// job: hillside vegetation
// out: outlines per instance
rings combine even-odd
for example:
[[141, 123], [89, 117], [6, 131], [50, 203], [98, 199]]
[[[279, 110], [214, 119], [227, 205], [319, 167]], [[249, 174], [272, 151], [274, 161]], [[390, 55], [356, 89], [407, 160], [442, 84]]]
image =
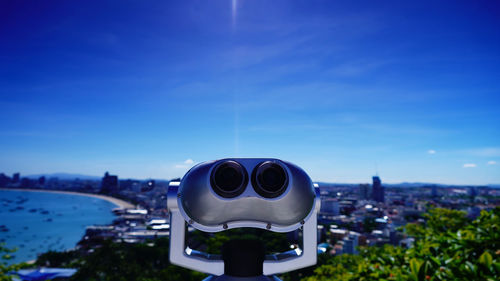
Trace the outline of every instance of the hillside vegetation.
[[[387, 245], [380, 247], [360, 247], [360, 255], [351, 255], [329, 256], [325, 254], [320, 255], [316, 266], [284, 274], [280, 276], [284, 281], [303, 280], [408, 280], [412, 281], [423, 280], [486, 280], [493, 281], [500, 280], [500, 206], [491, 211], [483, 211], [477, 219], [471, 222], [466, 217], [464, 212], [445, 209], [434, 209], [425, 215], [426, 224], [409, 224], [404, 228], [407, 234], [416, 238], [414, 245], [409, 249]], [[138, 280], [143, 281], [178, 280], [202, 280], [206, 275], [169, 264], [168, 255], [168, 239], [158, 239], [150, 243], [132, 244], [106, 242], [92, 253], [82, 258], [77, 252], [48, 252], [38, 258], [37, 265], [42, 266], [79, 268], [72, 280]], [[206, 239], [200, 234], [194, 237], [198, 244], [202, 244], [207, 250], [213, 252], [231, 237], [239, 233], [235, 232], [219, 233]], [[286, 236], [271, 233], [246, 233], [247, 238], [262, 239], [268, 247], [286, 248]], [[6, 272], [17, 267], [2, 267], [0, 280], [7, 280]]]
[[456, 280], [500, 280], [500, 207], [489, 212], [483, 211], [477, 219], [471, 222], [467, 220], [464, 212], [445, 209], [433, 209], [426, 216], [426, 225], [410, 224], [405, 227], [408, 234], [416, 238], [414, 246], [408, 249], [386, 245], [382, 247], [361, 247], [359, 255], [342, 255], [327, 259], [325, 263], [317, 267], [312, 275], [304, 278], [309, 281], [318, 280]]

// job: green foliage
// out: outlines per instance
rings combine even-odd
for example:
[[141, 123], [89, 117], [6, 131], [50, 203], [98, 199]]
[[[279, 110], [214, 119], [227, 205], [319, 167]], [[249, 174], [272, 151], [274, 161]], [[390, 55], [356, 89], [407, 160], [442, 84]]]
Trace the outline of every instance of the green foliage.
[[107, 280], [146, 281], [177, 280], [198, 281], [203, 279], [206, 275], [202, 273], [189, 270], [170, 264], [169, 259], [169, 242], [168, 238], [159, 238], [150, 243], [133, 244], [106, 242], [92, 253], [82, 257], [80, 253], [76, 251], [62, 252], [49, 252], [42, 255], [38, 258], [36, 264], [40, 266], [63, 267], [70, 267], [78, 269], [77, 273], [73, 276], [71, 280]]
[[429, 210], [428, 214], [425, 214], [427, 229], [433, 232], [433, 234], [436, 234], [449, 231], [451, 232], [455, 232], [462, 228], [466, 226], [469, 222], [466, 217], [466, 212], [454, 210], [439, 208]]
[[76, 251], [66, 251], [62, 252], [52, 251], [39, 255], [35, 263], [36, 266], [41, 267], [47, 267], [68, 268], [77, 267], [81, 254]]
[[410, 224], [406, 227], [406, 231], [417, 239], [413, 247], [409, 249], [387, 245], [380, 247], [361, 247], [359, 255], [343, 255], [330, 258], [324, 263], [319, 263], [313, 274], [305, 279], [310, 281], [315, 280], [453, 280], [500, 280], [500, 208], [498, 207], [489, 212], [483, 211], [475, 221], [468, 222], [463, 212], [444, 209], [432, 209], [425, 216], [427, 220], [425, 225]]
[[[379, 247], [361, 247], [358, 255], [343, 255], [332, 257], [326, 254], [318, 255], [318, 265], [280, 275], [284, 281], [313, 280], [392, 280], [411, 281], [434, 280], [500, 280], [500, 207], [489, 212], [483, 211], [477, 219], [471, 222], [466, 219], [465, 213], [458, 211], [442, 209], [432, 209], [425, 216], [426, 224], [408, 224], [405, 228], [406, 232], [416, 238], [413, 247], [408, 249], [386, 245]], [[168, 256], [168, 239], [158, 239], [151, 243], [133, 244], [107, 242], [88, 256], [82, 257], [76, 252], [49, 252], [39, 257], [36, 265], [48, 265], [54, 267], [74, 267], [79, 269], [72, 280], [134, 280], [145, 281], [168, 280], [202, 280], [205, 274], [188, 270], [170, 264]], [[219, 253], [221, 247], [224, 242], [234, 238], [262, 240], [269, 252], [281, 252], [289, 249], [285, 235], [264, 231], [245, 229], [240, 229], [214, 234], [194, 232], [190, 240], [210, 253]], [[0, 280], [11, 280], [4, 274], [20, 266], [5, 267], [2, 263]], [[10, 250], [1, 247], [2, 252], [9, 254]]]
[[156, 239], [153, 244], [131, 244], [106, 242], [93, 253], [79, 261], [78, 266], [78, 271], [71, 280], [139, 280], [143, 281], [168, 280], [190, 280], [197, 281], [203, 279], [204, 274], [174, 266], [169, 263], [168, 252], [168, 239]]
[[[63, 267], [71, 267], [79, 269], [71, 280], [132, 280], [142, 281], [173, 280], [200, 281], [207, 275], [169, 264], [169, 241], [166, 237], [147, 243], [137, 244], [115, 243], [108, 241], [89, 255], [82, 257], [78, 251], [58, 252], [48, 252], [40, 256], [36, 261], [36, 265], [40, 266]], [[213, 234], [198, 232], [192, 233], [191, 243], [204, 246], [206, 252], [218, 254], [224, 242], [234, 238], [247, 239], [254, 239], [262, 241], [267, 249], [272, 252], [280, 252], [289, 250], [289, 244], [284, 234], [254, 229], [239, 229]]]
[[27, 266], [27, 264], [23, 263], [17, 264], [13, 264], [9, 265], [8, 260], [12, 259], [12, 257], [11, 253], [15, 253], [16, 249], [10, 249], [5, 247], [5, 244], [1, 243], [0, 246], [0, 281], [8, 281], [12, 280], [12, 276], [6, 274], [12, 271], [16, 271]]
[[[220, 254], [220, 251], [223, 244], [228, 241], [235, 238], [249, 240], [257, 240], [262, 242], [267, 253], [270, 254], [278, 252], [282, 252], [290, 250], [286, 234], [272, 232], [260, 229], [248, 228], [240, 228], [238, 229], [233, 229], [213, 234], [196, 231], [192, 234], [190, 245], [195, 245], [190, 248], [201, 250], [211, 254]], [[204, 248], [196, 247], [196, 245], [202, 245], [204, 246]]]

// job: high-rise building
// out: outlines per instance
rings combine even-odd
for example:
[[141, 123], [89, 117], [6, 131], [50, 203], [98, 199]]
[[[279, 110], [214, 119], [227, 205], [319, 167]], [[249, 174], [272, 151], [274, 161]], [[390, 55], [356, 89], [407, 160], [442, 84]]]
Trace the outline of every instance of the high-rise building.
[[107, 171], [102, 179], [101, 186], [101, 193], [108, 194], [115, 194], [119, 192], [119, 186], [118, 177], [115, 175], [110, 175]]
[[375, 201], [380, 202], [384, 202], [384, 195], [385, 191], [383, 186], [381, 185], [381, 181], [379, 177], [378, 176], [374, 176], [373, 178], [372, 195], [372, 199]]
[[46, 180], [45, 176], [41, 176], [40, 178], [39, 176], [38, 183], [40, 186], [44, 186], [46, 181]]
[[9, 177], [2, 173], [0, 173], [0, 187], [4, 187], [8, 185], [6, 184], [9, 184], [11, 180]]
[[359, 187], [359, 199], [364, 200], [366, 200], [370, 198], [370, 188], [369, 184], [360, 184]]
[[12, 178], [12, 182], [14, 183], [18, 183], [20, 180], [20, 173], [14, 173]]
[[349, 233], [349, 235], [345, 236], [342, 241], [343, 241], [343, 247], [342, 251], [343, 253], [352, 254], [358, 254], [358, 252], [356, 248], [358, 247], [358, 242], [359, 234], [356, 233], [356, 234]]
[[431, 188], [431, 196], [434, 198], [438, 196], [437, 189], [437, 185], [432, 185]]

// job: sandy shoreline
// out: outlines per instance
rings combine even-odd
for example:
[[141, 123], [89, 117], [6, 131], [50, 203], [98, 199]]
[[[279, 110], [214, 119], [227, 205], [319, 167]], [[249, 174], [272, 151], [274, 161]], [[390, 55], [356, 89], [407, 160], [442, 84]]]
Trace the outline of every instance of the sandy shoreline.
[[20, 191], [25, 192], [43, 192], [54, 193], [65, 194], [83, 196], [92, 197], [100, 199], [105, 200], [114, 204], [118, 207], [121, 208], [134, 208], [136, 207], [132, 204], [123, 200], [119, 199], [109, 196], [97, 194], [85, 193], [69, 191], [52, 190], [34, 189], [9, 188], [0, 188], [0, 190]]

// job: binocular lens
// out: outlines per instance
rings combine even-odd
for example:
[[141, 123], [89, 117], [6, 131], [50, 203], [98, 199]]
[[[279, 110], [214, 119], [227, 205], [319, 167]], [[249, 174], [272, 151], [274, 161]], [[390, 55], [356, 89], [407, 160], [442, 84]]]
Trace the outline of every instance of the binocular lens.
[[246, 172], [244, 168], [238, 163], [234, 161], [227, 161], [220, 164], [216, 167], [212, 173], [211, 180], [211, 184], [214, 191], [219, 195], [226, 198], [230, 198], [235, 197], [242, 193], [246, 184], [247, 178]]
[[254, 189], [262, 196], [268, 198], [274, 198], [280, 196], [285, 191], [288, 180], [286, 172], [282, 166], [276, 163], [271, 162], [267, 161], [259, 165], [254, 171], [253, 177]]

